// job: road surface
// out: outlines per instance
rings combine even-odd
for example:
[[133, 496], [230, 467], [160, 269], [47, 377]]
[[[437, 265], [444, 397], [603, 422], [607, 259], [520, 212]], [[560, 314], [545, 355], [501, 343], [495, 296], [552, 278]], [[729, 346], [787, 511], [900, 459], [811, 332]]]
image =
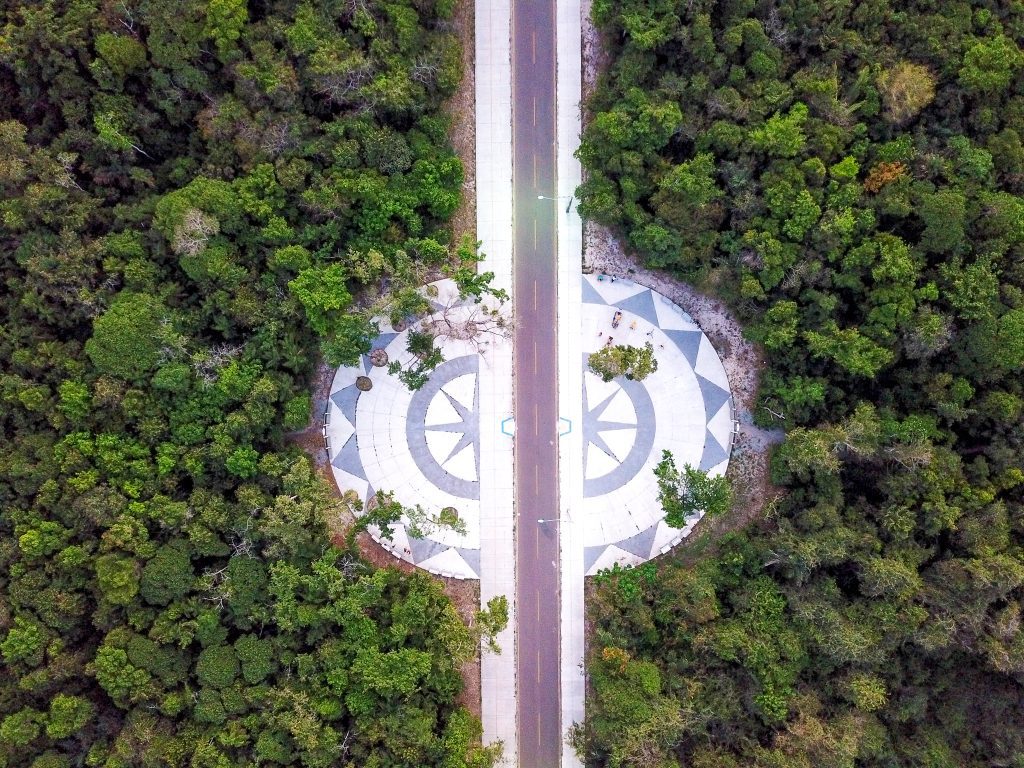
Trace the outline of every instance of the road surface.
[[556, 221], [562, 202], [538, 199], [538, 195], [555, 195], [555, 0], [513, 0], [512, 53], [513, 93], [513, 155], [515, 343], [514, 369], [516, 538], [518, 639], [517, 653], [519, 760], [521, 768], [558, 768], [561, 751], [559, 712], [559, 555], [557, 522], [538, 523], [559, 518], [558, 504], [556, 298]]

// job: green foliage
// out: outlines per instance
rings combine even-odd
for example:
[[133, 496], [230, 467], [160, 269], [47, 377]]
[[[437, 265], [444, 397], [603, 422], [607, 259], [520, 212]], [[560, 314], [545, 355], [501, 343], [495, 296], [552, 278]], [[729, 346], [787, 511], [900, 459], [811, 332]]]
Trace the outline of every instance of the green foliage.
[[25, 747], [37, 739], [42, 731], [43, 714], [30, 708], [25, 708], [7, 716], [0, 723], [0, 743], [18, 748]]
[[92, 337], [86, 343], [86, 350], [97, 370], [133, 382], [138, 381], [155, 368], [158, 363], [167, 312], [158, 299], [148, 294], [121, 293], [105, 313], [95, 320]]
[[198, 680], [201, 685], [220, 689], [228, 687], [238, 675], [240, 670], [239, 661], [232, 647], [224, 645], [215, 645], [206, 648], [200, 653], [196, 665], [196, 673]]
[[960, 81], [969, 90], [985, 94], [998, 92], [1007, 88], [1015, 74], [1024, 64], [1024, 55], [1014, 41], [1002, 33], [995, 37], [979, 40], [966, 51], [962, 67], [959, 72]]
[[706, 472], [686, 464], [681, 471], [677, 469], [671, 452], [664, 450], [662, 459], [654, 470], [659, 489], [659, 501], [665, 514], [665, 521], [673, 527], [684, 528], [691, 516], [703, 514], [715, 516], [727, 513], [732, 506], [732, 489], [726, 476], [711, 476]]
[[804, 337], [813, 354], [833, 359], [843, 369], [853, 374], [868, 377], [873, 377], [892, 360], [893, 354], [888, 350], [865, 337], [855, 328], [840, 329], [833, 324], [826, 327], [826, 332], [806, 331]]
[[783, 117], [778, 111], [762, 126], [750, 131], [750, 140], [754, 148], [775, 157], [790, 158], [799, 154], [805, 145], [806, 139], [803, 129], [809, 113], [807, 106], [798, 102], [791, 107], [788, 113]]
[[275, 671], [277, 666], [273, 644], [268, 640], [250, 634], [241, 636], [234, 644], [235, 655], [240, 663], [241, 673], [246, 682], [252, 685], [259, 684]]
[[122, 78], [143, 68], [146, 63], [146, 48], [136, 39], [128, 35], [119, 35], [107, 33], [102, 33], [96, 36], [95, 44], [97, 52], [113, 73]]
[[262, 5], [241, 0], [36, 3], [16, 0], [0, 9], [0, 53], [5, 110], [0, 126], [0, 283], [0, 561], [0, 655], [0, 765], [10, 768], [290, 765], [489, 766], [496, 750], [480, 746], [480, 723], [458, 704], [461, 665], [474, 655], [477, 638], [432, 581], [374, 569], [331, 545], [345, 505], [319, 478], [289, 433], [310, 425], [318, 345], [331, 361], [355, 363], [379, 332], [373, 318], [421, 314], [426, 299], [414, 292], [428, 272], [457, 273], [469, 296], [493, 295], [474, 245], [455, 253], [449, 218], [462, 199], [463, 169], [449, 142], [443, 102], [459, 81], [462, 57], [450, 2], [374, 1], [343, 8], [308, 2]]
[[331, 264], [326, 266], [303, 269], [288, 285], [291, 292], [302, 305], [311, 328], [319, 334], [326, 336], [332, 333], [345, 310], [350, 306], [352, 299], [342, 267], [338, 264]]
[[117, 702], [123, 703], [134, 694], [145, 690], [151, 679], [150, 675], [144, 670], [129, 664], [127, 654], [123, 649], [103, 645], [97, 651], [93, 665], [95, 677], [101, 688]]
[[82, 697], [58, 694], [50, 702], [46, 731], [47, 736], [52, 739], [63, 739], [82, 731], [93, 716], [95, 709], [91, 702]]
[[[588, 102], [580, 155], [587, 180], [579, 189], [581, 214], [607, 226], [650, 267], [662, 268], [725, 301], [765, 353], [753, 418], [786, 434], [770, 455], [772, 488], [745, 488], [739, 505], [714, 528], [751, 523], [740, 533], [707, 539], [635, 569], [614, 569], [599, 576], [588, 593], [588, 620], [592, 620], [586, 721], [572, 733], [574, 746], [592, 766], [973, 766], [1020, 763], [1023, 755], [1021, 660], [1021, 442], [1024, 276], [1020, 268], [1024, 236], [1021, 9], [1013, 5], [782, 2], [670, 3], [600, 0], [592, 10], [610, 59]], [[679, 103], [682, 119], [667, 142], [643, 141], [637, 106]], [[658, 474], [667, 513], [686, 523], [676, 468], [663, 461]], [[644, 698], [639, 665], [653, 665], [661, 680]], [[733, 454], [737, 477], [747, 477], [748, 457]], [[660, 696], [676, 720], [655, 715]]]
[[311, 396], [307, 393], [302, 393], [288, 400], [284, 405], [284, 411], [282, 417], [282, 424], [285, 429], [294, 430], [299, 430], [305, 428], [308, 424], [311, 418], [312, 408], [312, 401]]
[[248, 20], [247, 3], [243, 0], [209, 0], [206, 10], [206, 33], [214, 40], [220, 57], [225, 60], [229, 59], [229, 54], [234, 51]]
[[46, 642], [46, 633], [41, 625], [22, 616], [15, 616], [13, 625], [0, 645], [0, 649], [6, 664], [14, 664], [20, 662], [32, 667], [37, 666], [42, 663]]
[[788, 300], [782, 300], [772, 305], [765, 314], [760, 333], [760, 340], [768, 350], [779, 350], [789, 348], [798, 336], [799, 308], [796, 302]]
[[105, 599], [115, 605], [125, 606], [132, 602], [139, 590], [139, 570], [138, 563], [132, 558], [114, 554], [107, 554], [96, 559], [95, 564], [98, 585]]
[[501, 650], [496, 640], [496, 636], [506, 629], [509, 619], [508, 600], [503, 594], [489, 599], [486, 609], [477, 612], [475, 616], [476, 626], [488, 648], [492, 653], [500, 654]]
[[255, 449], [249, 446], [240, 446], [233, 451], [227, 458], [225, 462], [225, 467], [231, 474], [241, 478], [249, 478], [255, 476], [258, 470], [259, 454]]
[[658, 369], [658, 362], [654, 356], [654, 346], [649, 342], [642, 348], [625, 345], [604, 346], [597, 352], [589, 354], [588, 365], [593, 372], [601, 377], [603, 381], [608, 382], [620, 375], [630, 380], [640, 381]]
[[143, 567], [139, 585], [141, 597], [149, 604], [163, 606], [186, 595], [192, 586], [194, 575], [188, 554], [182, 546], [171, 544], [161, 547], [151, 559]]
[[997, 350], [996, 359], [999, 365], [1009, 370], [1014, 371], [1024, 368], [1024, 308], [1009, 310], [999, 318], [996, 332]]
[[94, 115], [93, 122], [99, 143], [106, 148], [117, 151], [124, 151], [137, 148], [132, 139], [124, 130], [117, 116], [112, 112], [98, 112]]
[[654, 663], [630, 659], [628, 653], [615, 648], [605, 648], [600, 657], [591, 664], [591, 681], [594, 688], [594, 703], [599, 711], [588, 718], [588, 724], [593, 731], [592, 738], [597, 745], [609, 747], [608, 765], [616, 767], [634, 765], [654, 758], [660, 762], [647, 764], [668, 764], [672, 746], [679, 739], [686, 721], [692, 717], [692, 712], [679, 710], [668, 697], [663, 696], [661, 676]]

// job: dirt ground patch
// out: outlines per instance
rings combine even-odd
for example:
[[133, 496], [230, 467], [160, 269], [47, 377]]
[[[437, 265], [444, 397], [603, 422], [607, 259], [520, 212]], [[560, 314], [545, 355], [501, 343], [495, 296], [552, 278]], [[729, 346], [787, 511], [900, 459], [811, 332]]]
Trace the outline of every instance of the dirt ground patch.
[[454, 242], [458, 243], [464, 235], [476, 240], [476, 174], [475, 149], [475, 0], [460, 0], [456, 6], [451, 24], [458, 36], [462, 50], [462, 64], [463, 76], [459, 87], [444, 109], [451, 119], [450, 138], [455, 151], [463, 164], [464, 174], [462, 201], [452, 220]]
[[[459, 38], [462, 48], [463, 78], [458, 90], [446, 105], [445, 111], [451, 118], [451, 139], [453, 147], [465, 168], [462, 201], [452, 220], [454, 243], [467, 235], [476, 240], [475, 120], [475, 0], [461, 0], [457, 3], [451, 24]], [[313, 380], [312, 417], [307, 429], [289, 436], [289, 441], [299, 446], [313, 459], [317, 473], [333, 488], [337, 488], [322, 433], [322, 419], [327, 406], [335, 369], [321, 363]], [[471, 626], [479, 606], [479, 581], [447, 579], [431, 575], [443, 585], [445, 593], [452, 601], [464, 622]], [[458, 701], [479, 718], [481, 714], [480, 654], [479, 649], [475, 657], [462, 666], [464, 687]], [[415, 567], [398, 559], [385, 550], [364, 532], [356, 540], [361, 556], [375, 567], [393, 567], [409, 574]], [[330, 527], [333, 542], [343, 545], [346, 531], [354, 522], [354, 517], [343, 509]]]
[[[762, 517], [766, 508], [782, 492], [769, 483], [768, 456], [771, 446], [782, 440], [782, 430], [764, 430], [754, 426], [752, 414], [756, 407], [759, 378], [765, 366], [761, 351], [743, 336], [742, 328], [725, 304], [659, 272], [646, 268], [638, 257], [625, 249], [619, 239], [607, 228], [587, 221], [584, 230], [584, 262], [587, 268], [621, 278], [629, 279], [654, 289], [673, 300], [689, 314], [713, 343], [721, 358], [729, 379], [740, 429], [735, 438], [728, 473], [734, 487], [736, 502], [730, 515], [702, 520], [684, 544], [688, 546], [706, 534], [719, 534], [740, 528]], [[611, 61], [601, 36], [590, 18], [591, 0], [581, 2], [583, 45], [583, 99], [585, 104], [594, 90], [601, 74]], [[584, 108], [583, 123], [589, 122], [589, 112]]]

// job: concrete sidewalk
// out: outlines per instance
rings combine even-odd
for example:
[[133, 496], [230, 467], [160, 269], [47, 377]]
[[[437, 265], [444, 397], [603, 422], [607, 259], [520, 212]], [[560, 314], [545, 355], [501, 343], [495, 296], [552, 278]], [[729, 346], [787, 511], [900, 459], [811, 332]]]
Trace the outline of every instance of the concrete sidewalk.
[[[558, 233], [558, 303], [559, 403], [563, 426], [560, 446], [561, 580], [560, 652], [561, 724], [563, 735], [562, 768], [576, 768], [582, 764], [565, 738], [574, 723], [582, 723], [584, 715], [585, 681], [584, 672], [584, 572], [582, 444], [582, 389], [581, 304], [582, 224], [573, 198], [570, 210], [560, 215]], [[557, 194], [568, 202], [581, 182], [581, 167], [574, 154], [580, 142], [582, 85], [582, 13], [589, 13], [589, 3], [578, 0], [557, 0]]]
[[[510, 343], [491, 350], [480, 370], [480, 588], [482, 605], [495, 596], [504, 595], [509, 601], [509, 626], [497, 639], [503, 653], [496, 655], [483, 648], [481, 672], [483, 743], [504, 743], [504, 765], [515, 766], [518, 760], [516, 715], [515, 582], [512, 439], [502, 431], [502, 421], [512, 415], [512, 352]], [[482, 269], [494, 272], [493, 286], [512, 294], [512, 205], [511, 0], [475, 0], [475, 90], [477, 237], [486, 256]]]

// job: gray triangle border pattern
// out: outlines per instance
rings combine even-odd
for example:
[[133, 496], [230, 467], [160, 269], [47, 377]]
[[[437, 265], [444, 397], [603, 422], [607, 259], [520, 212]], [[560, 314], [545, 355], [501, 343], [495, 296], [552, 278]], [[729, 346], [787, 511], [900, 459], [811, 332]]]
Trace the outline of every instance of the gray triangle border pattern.
[[[625, 298], [614, 302], [605, 300], [585, 276], [582, 282], [582, 303], [614, 307], [634, 314], [650, 322], [670, 339], [694, 370], [705, 404], [705, 424], [704, 445], [699, 468], [707, 472], [729, 458], [729, 452], [713, 435], [709, 425], [724, 407], [733, 408], [733, 394], [696, 372], [697, 362], [702, 340], [707, 336], [694, 324], [694, 330], [662, 328], [656, 311], [655, 298], [665, 298], [650, 288], [628, 279], [617, 278], [612, 281], [635, 285], [643, 289]], [[591, 575], [596, 564], [610, 548], [616, 548], [647, 561], [662, 553], [655, 545], [658, 528], [664, 522], [659, 520], [647, 528], [619, 541], [588, 547], [584, 551], [584, 574]]]

